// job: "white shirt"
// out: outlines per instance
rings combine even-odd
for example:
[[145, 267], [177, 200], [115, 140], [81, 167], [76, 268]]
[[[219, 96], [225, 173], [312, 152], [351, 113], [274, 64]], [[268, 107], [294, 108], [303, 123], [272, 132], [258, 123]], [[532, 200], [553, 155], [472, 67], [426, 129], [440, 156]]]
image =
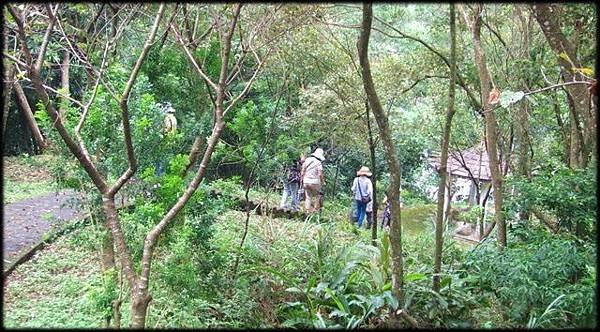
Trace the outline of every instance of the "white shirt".
[[[352, 191], [354, 194], [354, 199], [356, 200], [360, 200], [362, 199], [361, 195], [361, 191], [363, 196], [370, 196], [372, 201], [372, 194], [373, 190], [371, 180], [365, 176], [355, 177], [354, 179], [352, 187]], [[360, 192], [358, 186], [358, 185], [360, 185]]]
[[164, 120], [164, 128], [165, 134], [168, 134], [174, 132], [177, 128], [177, 121], [175, 117], [172, 113], [167, 113]]
[[319, 173], [322, 174], [323, 170], [322, 164], [320, 160], [313, 156], [307, 158], [302, 166], [303, 171], [304, 169], [303, 183], [308, 184], [320, 184], [320, 180]]

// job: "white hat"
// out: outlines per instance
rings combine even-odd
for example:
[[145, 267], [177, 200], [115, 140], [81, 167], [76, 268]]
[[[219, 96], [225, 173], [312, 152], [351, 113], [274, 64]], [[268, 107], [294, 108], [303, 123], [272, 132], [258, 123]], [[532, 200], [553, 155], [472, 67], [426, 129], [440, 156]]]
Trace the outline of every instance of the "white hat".
[[366, 176], [371, 176], [372, 174], [369, 168], [365, 166], [362, 166], [358, 172], [357, 171], [357, 176], [365, 175]]
[[322, 149], [321, 148], [317, 148], [311, 155], [322, 161], [325, 160], [324, 155], [324, 153]]

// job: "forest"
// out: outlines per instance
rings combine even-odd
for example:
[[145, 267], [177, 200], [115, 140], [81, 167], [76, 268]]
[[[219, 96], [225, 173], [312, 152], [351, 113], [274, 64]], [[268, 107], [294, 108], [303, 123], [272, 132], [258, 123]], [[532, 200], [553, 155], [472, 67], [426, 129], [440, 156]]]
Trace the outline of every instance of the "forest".
[[3, 133], [3, 326], [7, 328], [239, 328], [244, 329], [301, 328], [596, 328], [597, 92], [595, 72], [597, 9], [594, 3], [168, 3], [8, 2], [3, 5]]

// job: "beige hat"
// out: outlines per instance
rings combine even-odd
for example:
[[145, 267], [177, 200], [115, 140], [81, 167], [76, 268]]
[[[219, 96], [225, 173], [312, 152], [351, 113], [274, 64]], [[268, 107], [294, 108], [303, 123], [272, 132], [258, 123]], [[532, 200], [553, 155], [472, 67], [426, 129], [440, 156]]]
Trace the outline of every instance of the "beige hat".
[[317, 158], [322, 161], [325, 160], [324, 155], [324, 153], [322, 149], [321, 148], [317, 148], [311, 155]]
[[371, 176], [372, 174], [369, 168], [365, 166], [362, 166], [358, 172], [357, 171], [357, 176], [365, 175], [366, 176]]

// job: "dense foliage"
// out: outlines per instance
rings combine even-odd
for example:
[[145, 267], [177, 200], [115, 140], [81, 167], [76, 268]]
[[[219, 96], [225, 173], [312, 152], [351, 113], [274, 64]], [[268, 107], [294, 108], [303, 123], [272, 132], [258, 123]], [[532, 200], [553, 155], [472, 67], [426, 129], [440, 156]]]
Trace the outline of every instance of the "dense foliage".
[[[550, 20], [573, 46], [576, 58], [554, 49], [530, 4], [484, 4], [481, 38], [493, 87], [501, 94], [492, 111], [497, 118], [499, 155], [502, 167], [504, 204], [502, 214], [508, 226], [507, 248], [497, 249], [495, 228], [480, 244], [463, 243], [453, 237], [455, 225], [451, 217], [445, 225], [440, 291], [432, 291], [435, 207], [438, 178], [428, 157], [439, 151], [448, 103], [449, 63], [448, 4], [375, 4], [369, 54], [372, 74], [401, 166], [404, 296], [400, 301], [392, 294], [392, 245], [398, 242], [382, 227], [372, 244], [371, 233], [349, 224], [350, 188], [360, 166], [369, 166], [376, 175], [378, 204], [391, 184], [386, 152], [362, 85], [357, 47], [362, 8], [359, 4], [244, 4], [232, 37], [228, 68], [221, 68], [226, 32], [233, 16], [233, 4], [172, 4], [167, 5], [156, 37], [139, 69], [126, 104], [136, 168], [117, 195], [119, 224], [136, 272], [140, 270], [147, 236], [185, 194], [197, 171], [206, 170], [197, 190], [159, 237], [153, 254], [150, 288], [152, 297], [145, 327], [190, 328], [406, 328], [414, 324], [399, 312], [408, 313], [421, 328], [588, 328], [596, 326], [596, 202], [597, 183], [596, 138], [587, 121], [596, 119], [595, 72], [596, 7], [586, 3], [559, 4]], [[117, 266], [106, 269], [99, 265], [109, 236], [102, 195], [64, 141], [28, 73], [20, 49], [19, 25], [10, 8], [22, 13], [34, 59], [46, 34], [49, 5], [16, 3], [3, 8], [7, 35], [4, 62], [19, 69], [12, 79], [23, 86], [37, 125], [49, 143], [54, 185], [84, 193], [80, 208], [92, 217], [71, 227], [76, 229], [18, 268], [5, 284], [4, 321], [8, 327], [101, 327], [120, 313], [120, 326], [131, 326], [131, 291], [117, 253]], [[85, 153], [107, 182], [114, 182], [132, 166], [127, 154], [121, 98], [160, 4], [63, 3], [55, 7], [61, 24], [48, 31], [48, 48], [40, 65], [44, 87], [59, 109], [66, 132], [86, 146]], [[457, 60], [456, 113], [451, 127], [450, 150], [459, 151], [487, 143], [472, 34], [462, 14], [457, 15]], [[262, 207], [278, 207], [287, 165], [319, 147], [325, 150], [324, 211], [301, 220], [256, 213]], [[9, 118], [3, 156], [25, 150], [37, 153], [13, 91], [2, 113]], [[489, 227], [494, 216], [492, 197], [486, 202], [454, 202], [460, 221]], [[216, 122], [218, 98], [224, 99], [224, 124], [214, 150], [206, 162], [194, 161], [187, 173], [192, 143], [201, 138], [200, 159]], [[24, 191], [48, 192], [10, 179], [4, 183], [5, 204], [30, 195]], [[587, 92], [591, 112], [581, 113], [567, 78], [573, 76]], [[178, 128], [168, 134], [163, 127], [168, 105], [172, 105]], [[246, 212], [245, 196], [262, 206]], [[66, 66], [70, 76], [67, 88], [60, 81]], [[210, 85], [222, 78], [227, 83], [222, 91]], [[479, 181], [479, 195], [490, 180]], [[471, 14], [474, 6], [461, 7]], [[34, 157], [22, 157], [29, 165]], [[248, 83], [249, 89], [236, 100]]]

